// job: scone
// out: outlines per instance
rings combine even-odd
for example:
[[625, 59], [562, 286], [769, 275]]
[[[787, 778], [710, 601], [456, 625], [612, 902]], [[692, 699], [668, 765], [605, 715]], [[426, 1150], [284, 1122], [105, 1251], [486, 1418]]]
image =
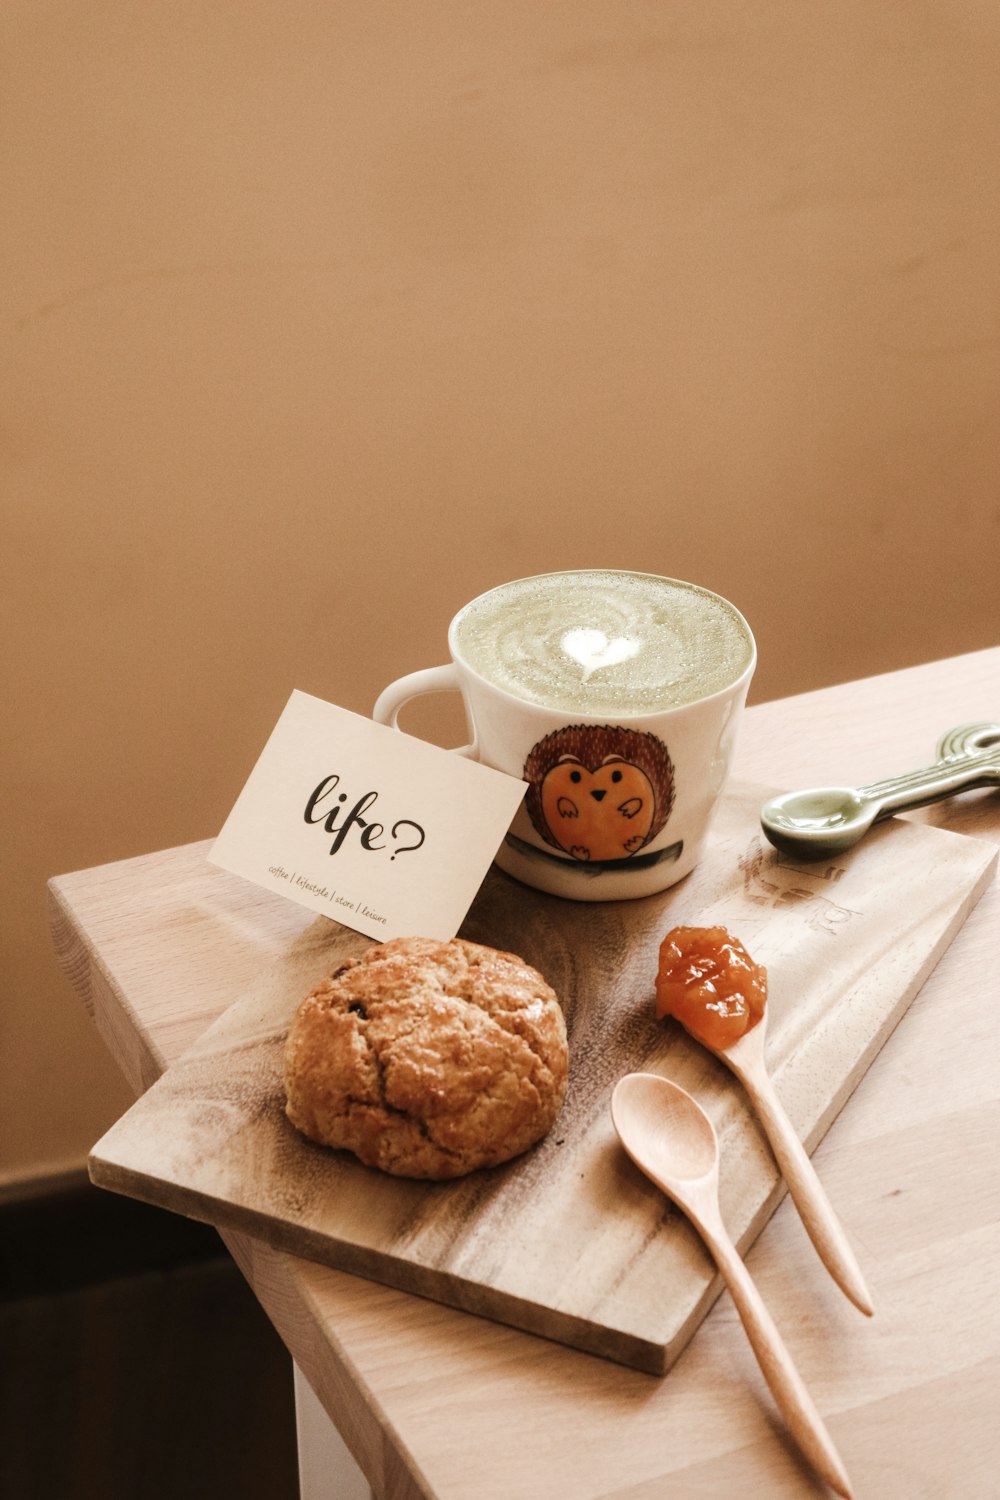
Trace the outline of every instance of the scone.
[[517, 956], [458, 939], [446, 942], [414, 937], [393, 939], [347, 961], [314, 988], [298, 1010], [286, 1042], [284, 1072], [288, 1120], [314, 1142], [352, 1152], [366, 1164], [397, 1176], [443, 1180], [503, 1162], [526, 1150], [550, 1129], [566, 1092], [568, 1056], [564, 1018], [556, 996], [541, 975]]

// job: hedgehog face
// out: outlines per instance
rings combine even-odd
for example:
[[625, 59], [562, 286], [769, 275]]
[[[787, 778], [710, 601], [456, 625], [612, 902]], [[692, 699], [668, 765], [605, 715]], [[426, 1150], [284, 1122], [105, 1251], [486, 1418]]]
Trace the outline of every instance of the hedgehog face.
[[567, 757], [550, 770], [544, 778], [540, 790], [541, 806], [548, 827], [561, 847], [580, 860], [603, 860], [627, 857], [642, 846], [649, 834], [655, 808], [655, 794], [649, 779], [641, 769], [617, 757], [610, 758], [592, 772], [578, 760]]
[[673, 769], [665, 746], [651, 734], [608, 726], [570, 726], [546, 737], [531, 749], [523, 772], [529, 784], [526, 806], [538, 833], [549, 843], [582, 861], [624, 860], [635, 853], [664, 827], [673, 799]]

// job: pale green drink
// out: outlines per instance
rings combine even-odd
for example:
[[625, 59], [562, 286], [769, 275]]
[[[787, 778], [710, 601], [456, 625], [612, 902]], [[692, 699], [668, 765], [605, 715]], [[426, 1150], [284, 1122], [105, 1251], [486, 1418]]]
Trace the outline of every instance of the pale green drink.
[[453, 646], [468, 665], [483, 678], [518, 699], [569, 714], [621, 718], [661, 712], [714, 694], [733, 684], [750, 664], [754, 651], [751, 633], [738, 611], [720, 596], [692, 584], [647, 574], [609, 570], [588, 570], [545, 575], [509, 582], [471, 602], [457, 615], [452, 632]]

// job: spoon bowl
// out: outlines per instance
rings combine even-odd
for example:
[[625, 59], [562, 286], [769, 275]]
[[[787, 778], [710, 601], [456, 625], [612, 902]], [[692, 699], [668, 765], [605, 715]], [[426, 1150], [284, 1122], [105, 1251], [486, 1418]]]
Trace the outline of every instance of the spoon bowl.
[[670, 1081], [652, 1074], [630, 1074], [620, 1080], [613, 1091], [611, 1111], [614, 1127], [628, 1156], [687, 1216], [702, 1235], [728, 1287], [769, 1388], [803, 1454], [836, 1493], [850, 1500], [850, 1483], [834, 1445], [758, 1291], [725, 1229], [718, 1203], [719, 1148], [713, 1124], [691, 1095]]
[[761, 814], [762, 825], [771, 843], [784, 852], [801, 856], [806, 853], [816, 858], [831, 857], [853, 847], [870, 829], [879, 815], [879, 802], [862, 794], [862, 789], [848, 786], [830, 786], [788, 793], [774, 798], [766, 804]]
[[636, 1162], [648, 1175], [653, 1167], [662, 1181], [674, 1183], [678, 1190], [713, 1178], [718, 1170], [719, 1151], [716, 1133], [709, 1117], [686, 1091], [657, 1076], [634, 1073], [623, 1078], [616, 1087], [612, 1101], [612, 1118], [627, 1152], [637, 1161], [636, 1152], [641, 1153], [642, 1160]]

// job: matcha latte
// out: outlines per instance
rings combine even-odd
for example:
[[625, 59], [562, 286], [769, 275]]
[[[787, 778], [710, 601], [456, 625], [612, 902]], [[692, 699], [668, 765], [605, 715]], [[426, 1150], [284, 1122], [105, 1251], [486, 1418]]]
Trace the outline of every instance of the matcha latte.
[[607, 570], [585, 570], [532, 577], [507, 583], [471, 602], [456, 617], [451, 634], [455, 651], [479, 676], [518, 699], [569, 714], [622, 717], [658, 713], [708, 697], [733, 684], [749, 666], [755, 653], [751, 633], [737, 610], [720, 596], [688, 583], [645, 574]]

